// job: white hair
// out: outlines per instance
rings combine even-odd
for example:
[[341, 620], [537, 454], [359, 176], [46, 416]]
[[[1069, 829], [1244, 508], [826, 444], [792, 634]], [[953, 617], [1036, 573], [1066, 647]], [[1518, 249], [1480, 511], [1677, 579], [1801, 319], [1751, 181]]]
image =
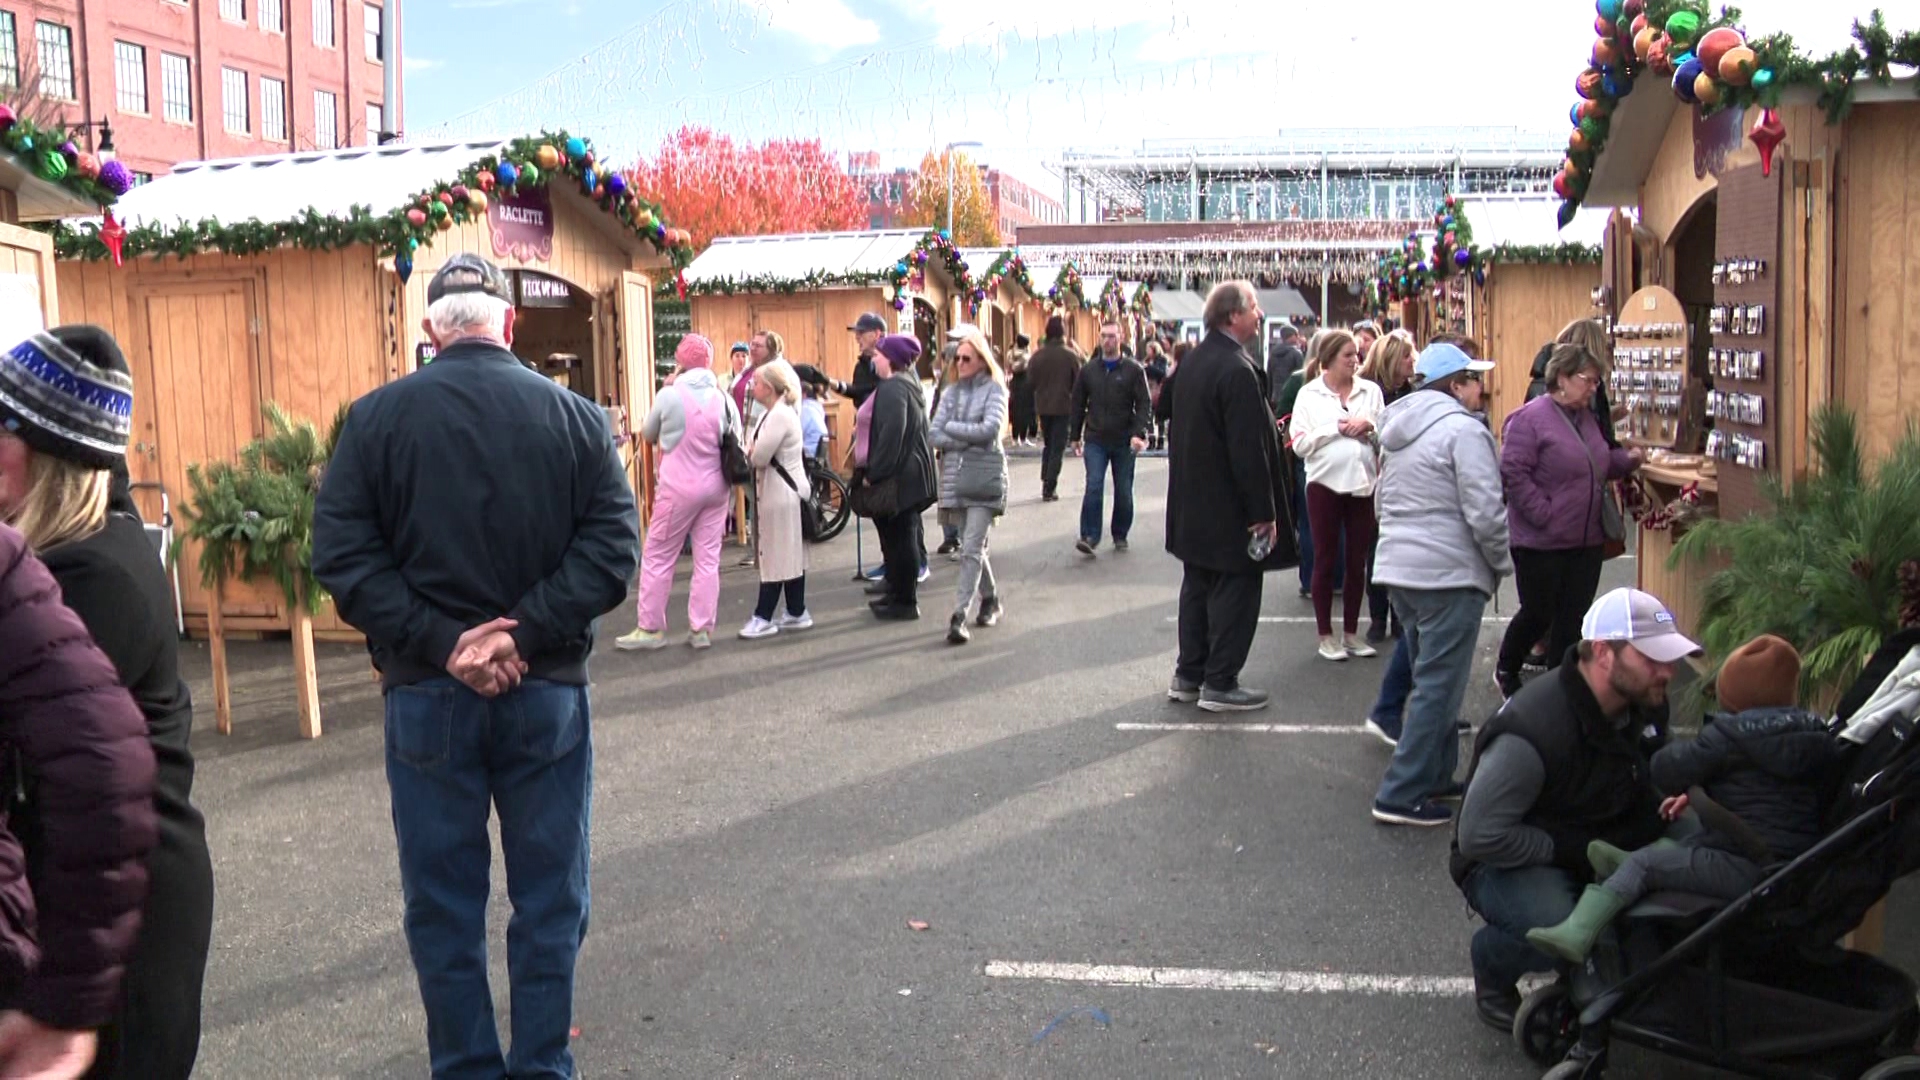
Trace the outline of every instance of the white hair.
[[504, 336], [506, 317], [509, 306], [505, 301], [477, 292], [447, 294], [428, 306], [427, 317], [437, 338], [443, 342], [462, 337], [485, 336], [498, 339]]

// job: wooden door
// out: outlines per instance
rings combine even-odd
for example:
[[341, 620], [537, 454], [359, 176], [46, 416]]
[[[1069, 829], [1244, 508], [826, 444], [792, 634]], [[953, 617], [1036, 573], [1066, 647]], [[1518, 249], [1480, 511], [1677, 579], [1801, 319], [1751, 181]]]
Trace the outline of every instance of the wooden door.
[[[31, 293], [43, 327], [52, 327], [60, 324], [52, 239], [49, 235], [9, 224], [0, 224], [0, 276], [8, 279], [6, 284], [10, 289], [17, 284], [23, 293]], [[7, 341], [1, 348], [11, 346], [15, 342]]]
[[[133, 327], [131, 363], [135, 380], [134, 445], [129, 464], [133, 481], [161, 483], [173, 504], [178, 529], [185, 531], [180, 509], [189, 497], [188, 466], [236, 459], [241, 448], [261, 434], [263, 428], [256, 283], [251, 278], [133, 284], [129, 296]], [[235, 582], [226, 586], [223, 615], [243, 619], [279, 619], [284, 604], [277, 587], [269, 582], [249, 587]], [[198, 570], [199, 546], [189, 543], [181, 552], [181, 592], [185, 611], [204, 617], [208, 607]], [[156, 504], [141, 509], [158, 521]]]
[[785, 342], [785, 357], [789, 362], [821, 365], [826, 354], [824, 330], [824, 303], [817, 299], [795, 301], [780, 301], [754, 304], [752, 311], [753, 330], [757, 333], [771, 330], [778, 333]]
[[[628, 270], [611, 290], [611, 300], [615, 317], [612, 321], [615, 353], [620, 359], [624, 383], [617, 390], [619, 404], [625, 409], [627, 431], [637, 434], [653, 405], [655, 390], [654, 328], [649, 283], [643, 275]], [[643, 524], [649, 518], [652, 503], [654, 448], [636, 436], [629, 440], [629, 479], [640, 505]]]

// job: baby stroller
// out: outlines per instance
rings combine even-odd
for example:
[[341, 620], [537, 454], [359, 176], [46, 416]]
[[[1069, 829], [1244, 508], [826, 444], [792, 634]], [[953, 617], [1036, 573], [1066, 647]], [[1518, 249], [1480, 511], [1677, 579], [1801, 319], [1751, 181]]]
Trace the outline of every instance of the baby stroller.
[[[1603, 1077], [1613, 1040], [1743, 1076], [1816, 1080], [1885, 1080], [1920, 1077], [1920, 1011], [1912, 978], [1876, 958], [1837, 946], [1898, 879], [1920, 867], [1920, 752], [1915, 731], [1920, 709], [1907, 708], [1862, 744], [1843, 741], [1842, 760], [1826, 800], [1826, 836], [1790, 863], [1771, 865], [1761, 883], [1732, 903], [1672, 892], [1654, 893], [1624, 913], [1583, 964], [1525, 998], [1515, 1017], [1514, 1039], [1546, 1071], [1545, 1080]], [[1842, 723], [1919, 642], [1920, 633], [1909, 631], [1888, 642], [1841, 705]], [[1715, 807], [1697, 790], [1690, 796], [1706, 824], [1759, 853], [1765, 850], [1736, 818]]]

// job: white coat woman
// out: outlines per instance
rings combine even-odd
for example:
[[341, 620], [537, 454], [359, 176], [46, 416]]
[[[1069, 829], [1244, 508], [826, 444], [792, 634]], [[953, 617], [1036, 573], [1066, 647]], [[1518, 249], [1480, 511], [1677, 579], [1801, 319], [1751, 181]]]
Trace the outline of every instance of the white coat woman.
[[1366, 570], [1378, 530], [1372, 497], [1378, 480], [1377, 426], [1385, 409], [1382, 390], [1377, 384], [1358, 375], [1359, 349], [1355, 337], [1344, 330], [1332, 330], [1316, 337], [1314, 358], [1321, 374], [1304, 386], [1292, 409], [1291, 446], [1305, 464], [1308, 511], [1315, 553], [1345, 553], [1343, 635], [1335, 636], [1331, 622], [1333, 584], [1336, 571], [1332, 557], [1316, 559], [1311, 590], [1323, 659], [1344, 661], [1348, 656], [1371, 657], [1378, 653], [1358, 637], [1358, 622], [1365, 597]]
[[930, 425], [929, 441], [941, 454], [938, 504], [941, 525], [958, 532], [960, 565], [955, 608], [949, 620], [948, 641], [956, 645], [969, 641], [968, 618], [974, 599], [979, 596], [978, 626], [991, 627], [998, 622], [1002, 610], [998, 587], [988, 556], [988, 532], [1006, 507], [1007, 465], [1002, 440], [1008, 405], [1007, 387], [990, 346], [979, 330], [970, 328], [959, 338], [952, 366], [952, 382], [943, 392]]
[[[747, 453], [755, 472], [756, 515], [755, 544], [761, 587], [755, 614], [739, 632], [741, 638], [754, 639], [811, 628], [813, 622], [805, 604], [806, 545], [802, 529], [802, 501], [811, 497], [810, 481], [804, 469], [802, 423], [798, 411], [800, 393], [798, 376], [786, 360], [773, 360], [756, 369], [750, 393], [762, 412], [749, 437]], [[785, 610], [775, 612], [784, 591]]]

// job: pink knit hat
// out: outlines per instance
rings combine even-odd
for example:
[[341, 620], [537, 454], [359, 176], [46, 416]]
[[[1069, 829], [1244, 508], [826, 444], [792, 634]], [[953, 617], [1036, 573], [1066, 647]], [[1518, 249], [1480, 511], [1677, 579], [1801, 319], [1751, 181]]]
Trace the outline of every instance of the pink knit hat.
[[690, 334], [682, 338], [675, 352], [675, 361], [681, 369], [700, 369], [711, 368], [713, 360], [713, 346], [706, 337], [696, 334]]

